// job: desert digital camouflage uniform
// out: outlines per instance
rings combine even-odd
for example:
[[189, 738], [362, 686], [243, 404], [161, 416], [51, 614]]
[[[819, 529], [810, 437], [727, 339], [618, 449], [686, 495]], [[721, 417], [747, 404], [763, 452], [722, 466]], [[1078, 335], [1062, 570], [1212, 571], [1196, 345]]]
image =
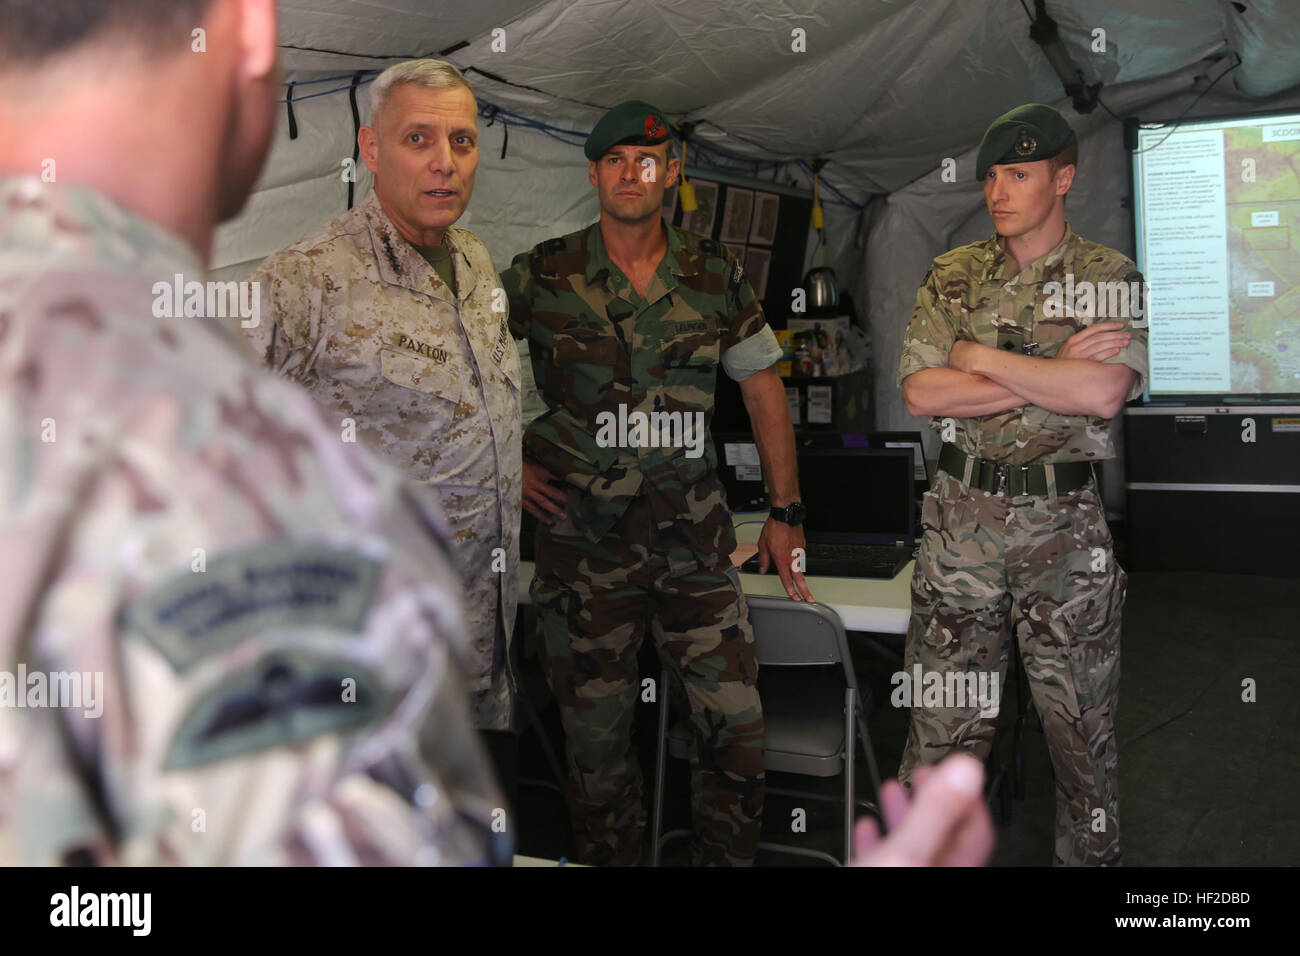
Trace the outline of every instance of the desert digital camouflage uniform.
[[529, 591], [539, 613], [544, 665], [560, 704], [568, 743], [570, 811], [581, 860], [601, 864], [636, 864], [645, 820], [640, 768], [630, 745], [630, 729], [638, 691], [637, 653], [648, 627], [668, 667], [685, 683], [697, 747], [692, 759], [696, 864], [749, 864], [756, 851], [764, 789], [762, 712], [755, 684], [758, 664], [746, 604], [730, 560], [736, 541], [707, 433], [700, 458], [688, 458], [683, 447], [603, 447], [597, 440], [600, 412], [678, 412], [712, 417], [718, 363], [735, 379], [771, 365], [780, 353], [753, 291], [729, 253], [711, 241], [667, 227], [667, 249], [643, 299], [606, 253], [598, 223], [518, 255], [501, 277], [510, 299], [512, 330], [529, 343], [535, 378], [548, 410], [525, 430], [525, 453], [568, 485], [567, 518], [538, 528], [537, 572]]
[[452, 226], [443, 241], [452, 253], [456, 283], [455, 296], [421, 254], [397, 232], [373, 192], [359, 206], [266, 260], [253, 274], [274, 318], [246, 331], [259, 356], [273, 369], [304, 385], [329, 413], [330, 423], [341, 429], [350, 418], [359, 437], [414, 480], [435, 486], [453, 530], [476, 658], [470, 678], [477, 726], [505, 730], [510, 724], [508, 643], [516, 612], [521, 491], [520, 358], [506, 322], [506, 307], [488, 251], [470, 231]]
[[[1117, 864], [1120, 858], [1115, 719], [1118, 686], [1120, 624], [1127, 577], [1114, 558], [1112, 541], [1094, 479], [1079, 490], [1056, 495], [1054, 477], [1048, 475], [1049, 494], [1009, 496], [969, 487], [968, 476], [940, 473], [923, 507], [923, 540], [912, 583], [912, 610], [905, 662], [907, 673], [919, 662], [925, 673], [996, 671], [1004, 688], [1009, 655], [1008, 614], [1015, 608], [1015, 632], [1055, 770], [1057, 795], [1055, 863], [1077, 865]], [[947, 365], [949, 349], [960, 338], [996, 347], [1000, 331], [1018, 334], [1038, 346], [1033, 355], [1052, 359], [1070, 336], [1104, 317], [1079, 317], [1079, 282], [1142, 282], [1134, 264], [1120, 253], [1072, 234], [1068, 227], [1063, 241], [1043, 258], [1018, 273], [996, 238], [963, 246], [936, 258], [920, 289], [904, 343], [898, 381], [921, 369]], [[1107, 420], [1083, 415], [1061, 415], [1032, 404], [975, 419], [931, 419], [936, 431], [953, 425], [953, 443], [966, 455], [1014, 465], [1100, 460], [1114, 455]], [[956, 747], [985, 759], [993, 741], [996, 718], [980, 718], [978, 704], [964, 708], [914, 707], [899, 778], [907, 779], [919, 763], [933, 763]], [[1148, 369], [1144, 318], [1124, 320], [1132, 342], [1106, 363], [1126, 365], [1136, 372], [1129, 400], [1142, 393]], [[1059, 319], [1045, 315], [1045, 283], [1064, 282], [1072, 274], [1076, 300]]]
[[155, 317], [153, 283], [204, 279], [202, 265], [184, 242], [90, 190], [0, 178], [0, 649], [0, 673], [102, 672], [101, 716], [79, 709], [0, 706], [0, 864], [43, 864], [87, 859], [134, 864], [479, 863], [489, 858], [492, 811], [501, 802], [469, 720], [461, 664], [470, 654], [457, 598], [458, 580], [445, 555], [449, 534], [433, 495], [339, 438], [305, 394], [252, 365], [215, 319]]

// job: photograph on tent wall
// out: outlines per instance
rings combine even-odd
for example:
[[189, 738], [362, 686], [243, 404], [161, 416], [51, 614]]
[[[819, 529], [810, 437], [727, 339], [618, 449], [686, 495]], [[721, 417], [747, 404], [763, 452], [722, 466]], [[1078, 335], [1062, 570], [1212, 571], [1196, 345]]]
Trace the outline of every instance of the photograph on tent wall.
[[776, 236], [778, 216], [780, 208], [780, 197], [774, 194], [761, 192], [756, 194], [752, 228], [748, 237], [748, 242], [770, 245], [774, 242]]
[[704, 181], [694, 181], [693, 185], [697, 207], [694, 212], [684, 214], [681, 229], [692, 232], [711, 238], [714, 223], [719, 186], [715, 183]]
[[726, 199], [726, 209], [721, 237], [724, 242], [733, 242], [744, 243], [749, 233], [754, 201], [754, 193], [750, 190], [728, 187]]

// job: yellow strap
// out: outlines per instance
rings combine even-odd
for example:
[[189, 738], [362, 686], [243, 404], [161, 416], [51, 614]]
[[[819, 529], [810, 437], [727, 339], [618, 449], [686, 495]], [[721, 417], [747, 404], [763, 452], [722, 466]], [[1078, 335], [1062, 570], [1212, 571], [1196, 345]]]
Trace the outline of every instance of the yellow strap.
[[820, 230], [825, 228], [824, 212], [819, 200], [819, 174], [814, 172], [814, 203], [812, 211], [812, 222], [813, 228]]

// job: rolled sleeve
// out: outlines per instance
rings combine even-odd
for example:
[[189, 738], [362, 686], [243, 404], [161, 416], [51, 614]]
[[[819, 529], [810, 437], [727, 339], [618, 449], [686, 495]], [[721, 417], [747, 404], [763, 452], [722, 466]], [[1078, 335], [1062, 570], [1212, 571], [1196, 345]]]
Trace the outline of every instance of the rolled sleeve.
[[1120, 275], [1112, 277], [1112, 281], [1121, 281], [1137, 291], [1136, 302], [1131, 294], [1128, 301], [1127, 315], [1108, 318], [1099, 321], [1123, 321], [1124, 329], [1131, 334], [1130, 343], [1109, 359], [1103, 360], [1102, 364], [1121, 364], [1135, 371], [1134, 381], [1126, 397], [1126, 401], [1133, 401], [1142, 395], [1145, 390], [1148, 377], [1148, 325], [1145, 307], [1146, 301], [1143, 276], [1135, 267], [1130, 266]]
[[721, 357], [722, 366], [727, 375], [736, 382], [743, 382], [755, 373], [769, 368], [779, 360], [782, 350], [770, 326], [765, 323], [759, 331], [726, 350]]
[[932, 268], [918, 290], [915, 307], [906, 331], [896, 382], [899, 387], [910, 374], [929, 368], [947, 366], [949, 353], [957, 338], [956, 323], [943, 304]]

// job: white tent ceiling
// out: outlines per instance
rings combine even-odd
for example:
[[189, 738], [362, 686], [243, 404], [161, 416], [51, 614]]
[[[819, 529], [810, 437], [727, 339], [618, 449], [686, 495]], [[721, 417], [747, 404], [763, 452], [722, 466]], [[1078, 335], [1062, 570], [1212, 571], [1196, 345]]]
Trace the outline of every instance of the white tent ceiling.
[[[1027, 0], [476, 0], [281, 0], [281, 42], [289, 81], [345, 78], [294, 90], [299, 137], [290, 142], [285, 122], [261, 187], [244, 219], [222, 232], [216, 265], [236, 272], [347, 205], [338, 168], [352, 154], [354, 135], [346, 77], [416, 56], [443, 56], [465, 69], [482, 101], [569, 129], [588, 130], [604, 108], [634, 96], [657, 103], [676, 121], [696, 121], [695, 140], [760, 160], [828, 159], [823, 178], [857, 204], [916, 182], [976, 143], [989, 118], [1023, 102], [1061, 99], [1061, 84], [1028, 34]], [[1215, 74], [1241, 56], [1241, 64], [1218, 90], [1248, 101], [1300, 85], [1300, 0], [1050, 0], [1047, 6], [1076, 65], [1102, 87], [1106, 105], [1151, 81], [1183, 74], [1199, 63]], [[498, 259], [595, 213], [577, 150], [516, 128], [509, 156], [488, 155], [506, 134], [501, 127], [485, 133], [482, 172], [471, 212]], [[832, 248], [842, 254], [857, 223], [853, 215], [830, 213]], [[538, 202], [536, 184], [490, 182], [506, 171], [541, 177], [553, 202]], [[782, 173], [806, 184], [807, 174], [791, 165]], [[804, 52], [792, 50], [795, 30], [804, 31]], [[363, 123], [368, 116], [368, 91], [358, 96]], [[1094, 50], [1096, 30], [1105, 31], [1105, 50]], [[370, 188], [363, 169], [356, 193]], [[858, 263], [849, 263], [846, 279], [858, 274]]]
[[[283, 120], [267, 170], [244, 214], [219, 232], [214, 264], [219, 275], [234, 276], [347, 208], [347, 189], [339, 170], [352, 156], [355, 134], [347, 89], [350, 75], [420, 56], [442, 56], [464, 69], [481, 101], [569, 130], [586, 131], [605, 108], [634, 97], [657, 103], [673, 121], [695, 121], [695, 140], [756, 160], [828, 159], [823, 177], [856, 205], [827, 205], [828, 245], [843, 287], [853, 290], [876, 349], [874, 405], [877, 427], [916, 428], [893, 384], [899, 346], [917, 284], [934, 254], [990, 232], [973, 171], [973, 151], [990, 118], [1026, 101], [1051, 102], [1063, 111], [1081, 137], [1083, 161], [1067, 208], [1075, 231], [1131, 254], [1120, 124], [1103, 109], [1078, 116], [1040, 48], [1029, 37], [1029, 16], [1019, 0], [477, 0], [280, 0], [282, 58], [295, 87], [296, 140]], [[1047, 0], [1070, 56], [1115, 113], [1157, 119], [1300, 107], [1300, 0]], [[591, 222], [598, 213], [579, 147], [512, 124], [507, 152], [499, 116], [490, 129], [483, 120], [478, 183], [463, 223], [483, 239], [499, 267], [532, 244]], [[949, 156], [957, 161], [958, 182], [941, 181], [937, 171]], [[806, 172], [791, 164], [780, 175], [807, 184]], [[369, 117], [368, 87], [357, 95], [362, 123]], [[371, 186], [363, 167], [354, 190], [358, 201]], [[794, 30], [804, 30], [805, 52], [792, 50]], [[1096, 30], [1105, 31], [1105, 50], [1093, 50]]]
[[[477, 0], [475, 4], [405, 0], [374, 2], [281, 0], [282, 38], [287, 65], [295, 71], [374, 69], [415, 56], [446, 54], [504, 107], [537, 110], [541, 90], [547, 113], [590, 124], [598, 110], [635, 96], [656, 103], [674, 119], [703, 120], [699, 136], [746, 155], [787, 158], [829, 157], [826, 177], [857, 198], [894, 191], [978, 139], [989, 117], [1026, 101], [1056, 101], [1062, 86], [1028, 33], [1028, 18], [1020, 0]], [[1234, 82], [1243, 93], [1262, 97], [1300, 83], [1300, 4], [1293, 0], [1226, 2], [1183, 0], [1053, 0], [1047, 5], [1077, 66], [1106, 87], [1163, 76], [1198, 62], [1212, 49], [1230, 47], [1244, 58]], [[806, 52], [792, 52], [792, 30], [805, 31]], [[1093, 30], [1105, 30], [1105, 52], [1093, 52]], [[518, 86], [490, 82], [479, 70]]]

